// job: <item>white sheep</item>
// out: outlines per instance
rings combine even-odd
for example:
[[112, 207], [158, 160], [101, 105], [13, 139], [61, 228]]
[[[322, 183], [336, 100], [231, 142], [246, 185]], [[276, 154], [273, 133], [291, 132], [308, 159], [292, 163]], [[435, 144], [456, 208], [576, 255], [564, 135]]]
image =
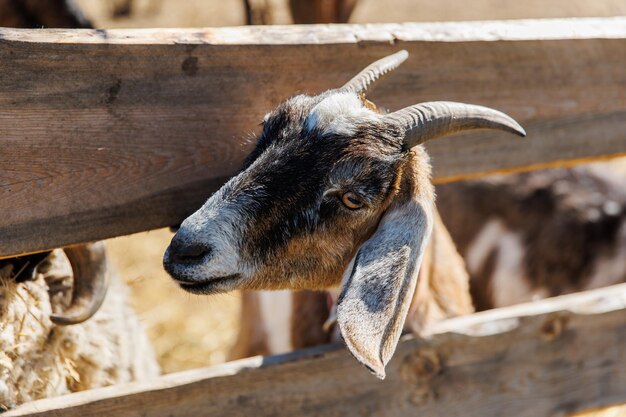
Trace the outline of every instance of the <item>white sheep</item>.
[[[98, 310], [99, 297], [89, 297], [76, 291], [74, 275], [77, 270], [88, 271], [89, 265], [71, 265], [64, 251], [56, 249], [34, 272], [32, 279], [16, 279], [15, 275], [21, 271], [14, 270], [15, 263], [6, 260], [0, 261], [0, 406], [6, 410], [28, 401], [124, 382], [148, 379], [159, 375], [159, 369], [151, 346], [138, 319], [128, 304], [128, 290], [113, 269], [105, 263], [110, 289]], [[76, 317], [80, 317], [82, 323], [69, 326], [56, 324], [52, 321], [76, 322]], [[100, 259], [103, 244], [96, 244], [95, 256]], [[98, 284], [83, 284], [83, 289]], [[74, 254], [81, 251], [75, 248]]]

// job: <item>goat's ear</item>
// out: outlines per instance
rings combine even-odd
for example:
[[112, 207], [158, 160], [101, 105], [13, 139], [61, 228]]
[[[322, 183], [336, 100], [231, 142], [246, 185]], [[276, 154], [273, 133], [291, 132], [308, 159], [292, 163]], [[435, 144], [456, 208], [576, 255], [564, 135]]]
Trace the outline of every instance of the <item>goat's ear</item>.
[[432, 207], [430, 203], [423, 203], [414, 199], [403, 202], [394, 202], [383, 216], [376, 231], [370, 239], [363, 244], [345, 273], [342, 290], [337, 307], [337, 321], [343, 338], [347, 346], [356, 359], [364, 365], [380, 379], [385, 378], [385, 367], [395, 351], [413, 296], [425, 247], [432, 230]]

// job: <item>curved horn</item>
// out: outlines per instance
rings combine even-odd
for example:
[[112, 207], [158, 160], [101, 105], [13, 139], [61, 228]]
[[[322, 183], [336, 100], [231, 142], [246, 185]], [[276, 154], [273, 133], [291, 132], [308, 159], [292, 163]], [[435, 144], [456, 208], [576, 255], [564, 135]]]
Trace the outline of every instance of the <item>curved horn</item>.
[[71, 325], [81, 323], [89, 319], [98, 311], [104, 300], [108, 286], [106, 252], [104, 242], [92, 243], [65, 248], [64, 251], [69, 260], [73, 271], [74, 279], [71, 306], [61, 314], [54, 314], [50, 316], [52, 322], [58, 325]]
[[408, 52], [403, 50], [374, 62], [364, 69], [343, 86], [341, 87], [340, 91], [353, 92], [359, 94], [364, 93], [371, 84], [389, 72], [395, 69], [408, 58]]
[[385, 116], [385, 121], [390, 121], [397, 124], [405, 130], [405, 142], [409, 148], [420, 144], [432, 139], [462, 131], [477, 129], [487, 129], [500, 130], [524, 137], [527, 133], [514, 119], [499, 111], [482, 106], [451, 102], [427, 102], [408, 107], [389, 114]]

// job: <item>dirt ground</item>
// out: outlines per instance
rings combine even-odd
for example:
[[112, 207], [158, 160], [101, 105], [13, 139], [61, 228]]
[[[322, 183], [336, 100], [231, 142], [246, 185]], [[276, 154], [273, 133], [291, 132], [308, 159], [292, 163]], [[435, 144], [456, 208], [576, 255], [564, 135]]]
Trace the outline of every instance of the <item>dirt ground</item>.
[[[108, 244], [113, 262], [118, 266], [133, 292], [133, 303], [142, 318], [155, 347], [164, 373], [219, 363], [225, 360], [227, 351], [236, 334], [240, 300], [237, 294], [212, 297], [197, 297], [185, 293], [173, 284], [161, 267], [162, 255], [172, 235], [167, 229], [109, 240]], [[626, 0], [604, 0], [591, 2], [587, 0], [474, 0], [460, 3], [456, 0], [395, 0], [391, 1], [362, 0], [352, 17], [354, 22], [381, 22], [467, 20], [524, 18], [626, 15]], [[190, 27], [240, 25], [244, 23], [242, 0], [135, 0], [129, 14], [124, 11], [125, 0], [78, 0], [86, 14], [99, 27]], [[285, 1], [273, 0], [277, 8], [274, 18], [277, 23], [291, 23], [285, 6]], [[614, 168], [626, 174], [626, 162], [613, 163]]]

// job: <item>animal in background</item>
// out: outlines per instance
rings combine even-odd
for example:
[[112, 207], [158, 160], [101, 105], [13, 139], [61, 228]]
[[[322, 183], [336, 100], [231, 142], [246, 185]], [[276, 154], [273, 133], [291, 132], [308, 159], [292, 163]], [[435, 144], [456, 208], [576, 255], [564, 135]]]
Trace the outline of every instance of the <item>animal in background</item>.
[[[422, 298], [438, 300], [423, 305], [437, 305], [443, 316], [471, 310], [465, 279], [465, 290], [420, 297], [419, 290], [428, 284], [417, 279], [433, 228], [443, 228], [435, 212], [430, 160], [422, 144], [439, 137], [470, 129], [495, 129], [523, 136], [524, 130], [506, 114], [485, 107], [451, 102], [431, 102], [418, 104], [387, 114], [380, 113], [365, 96], [368, 87], [376, 80], [402, 63], [409, 55], [401, 51], [373, 63], [342, 87], [313, 96], [297, 95], [287, 100], [264, 117], [262, 132], [242, 171], [223, 186], [197, 211], [182, 223], [164, 256], [164, 267], [183, 289], [195, 294], [212, 294], [241, 289], [323, 289], [341, 286], [337, 307], [337, 321], [342, 337], [352, 354], [378, 377], [383, 378], [385, 365], [393, 354], [410, 308], [420, 310]], [[448, 303], [447, 297], [466, 297], [460, 304]], [[441, 280], [427, 285], [436, 287], [444, 286]]]
[[495, 176], [485, 179], [446, 184], [437, 187], [437, 205], [444, 221], [467, 265], [471, 280], [470, 288], [476, 308], [481, 310], [610, 285], [626, 281], [626, 193], [624, 178], [611, 171], [602, 163], [589, 166], [544, 170], [521, 174]]

